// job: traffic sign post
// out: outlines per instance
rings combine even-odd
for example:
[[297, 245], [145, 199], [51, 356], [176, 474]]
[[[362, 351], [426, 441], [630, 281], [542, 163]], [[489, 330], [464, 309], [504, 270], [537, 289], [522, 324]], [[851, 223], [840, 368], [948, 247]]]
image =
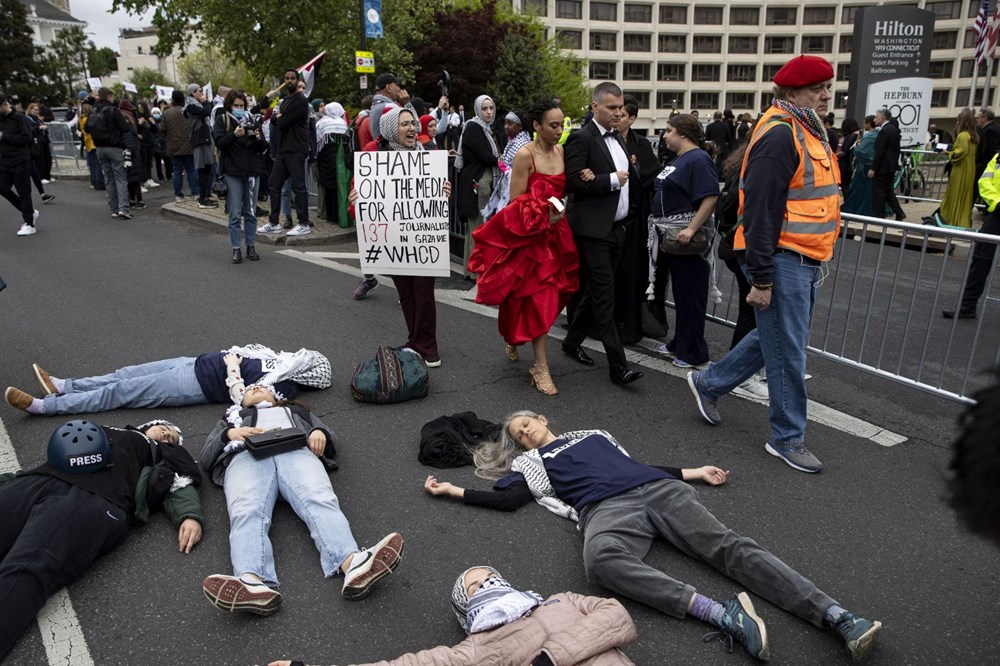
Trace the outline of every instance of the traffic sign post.
[[356, 73], [363, 74], [375, 74], [375, 64], [373, 52], [365, 51], [355, 51], [355, 67]]
[[367, 75], [362, 74], [359, 78], [360, 82], [360, 90], [367, 90], [368, 86], [368, 79]]

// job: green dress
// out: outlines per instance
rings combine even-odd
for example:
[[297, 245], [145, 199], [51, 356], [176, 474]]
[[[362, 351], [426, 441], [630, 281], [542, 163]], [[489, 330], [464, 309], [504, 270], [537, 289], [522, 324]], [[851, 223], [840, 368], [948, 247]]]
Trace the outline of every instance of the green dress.
[[975, 167], [976, 145], [971, 142], [969, 133], [965, 131], [959, 133], [949, 154], [951, 170], [946, 191], [940, 207], [940, 216], [946, 224], [966, 228], [971, 227], [975, 181]]

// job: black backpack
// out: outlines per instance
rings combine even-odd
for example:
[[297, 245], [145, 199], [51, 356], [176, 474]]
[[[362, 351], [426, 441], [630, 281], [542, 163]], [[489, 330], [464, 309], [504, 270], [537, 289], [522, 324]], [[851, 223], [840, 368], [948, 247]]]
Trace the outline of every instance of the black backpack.
[[113, 112], [113, 107], [108, 106], [98, 109], [94, 109], [88, 117], [86, 128], [96, 146], [109, 146], [112, 142], [112, 135], [111, 128], [112, 120], [109, 114]]
[[741, 169], [736, 166], [728, 175], [716, 203], [715, 214], [715, 221], [718, 234], [723, 238], [727, 238], [731, 236], [739, 225], [738, 211], [739, 207], [739, 189]]

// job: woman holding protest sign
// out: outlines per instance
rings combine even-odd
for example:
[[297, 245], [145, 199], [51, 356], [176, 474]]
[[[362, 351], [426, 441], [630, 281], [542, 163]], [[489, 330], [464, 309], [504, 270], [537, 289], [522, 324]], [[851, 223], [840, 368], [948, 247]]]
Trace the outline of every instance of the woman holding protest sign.
[[[408, 339], [404, 346], [419, 353], [428, 367], [439, 367], [441, 363], [436, 338], [436, 308], [434, 292], [434, 276], [416, 276], [392, 275], [392, 279], [398, 293], [400, 304], [407, 325]], [[378, 151], [423, 151], [424, 147], [417, 141], [420, 126], [416, 116], [409, 108], [397, 108], [384, 112], [379, 123], [381, 138], [378, 144]], [[352, 211], [359, 198], [358, 190], [352, 186], [349, 197]], [[451, 183], [446, 181], [443, 186], [445, 198], [451, 196]]]
[[513, 362], [519, 359], [517, 346], [531, 341], [535, 363], [530, 372], [532, 385], [545, 395], [558, 394], [547, 365], [546, 342], [548, 332], [558, 315], [578, 288], [578, 254], [560, 201], [565, 189], [565, 169], [562, 148], [558, 143], [562, 133], [563, 112], [552, 101], [535, 103], [530, 112], [530, 119], [536, 138], [515, 153], [510, 184], [511, 202], [473, 233], [475, 245], [468, 263], [470, 272], [479, 274], [477, 302], [499, 306], [498, 328], [506, 343], [506, 354]]

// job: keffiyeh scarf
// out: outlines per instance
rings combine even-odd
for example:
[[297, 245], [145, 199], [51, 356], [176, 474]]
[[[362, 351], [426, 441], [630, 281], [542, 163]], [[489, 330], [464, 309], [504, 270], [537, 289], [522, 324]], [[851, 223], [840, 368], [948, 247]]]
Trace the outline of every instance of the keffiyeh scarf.
[[409, 148], [399, 143], [399, 117], [401, 112], [405, 111], [412, 115], [415, 122], [417, 118], [411, 109], [405, 108], [394, 108], [388, 111], [383, 114], [379, 124], [381, 136], [382, 140], [386, 141], [391, 149], [397, 151], [421, 151], [426, 149], [417, 141], [414, 146]]
[[329, 360], [320, 352], [303, 348], [295, 352], [276, 352], [267, 346], [255, 343], [244, 346], [234, 346], [223, 352], [230, 352], [246, 358], [260, 359], [264, 376], [257, 383], [273, 391], [272, 386], [280, 381], [289, 380], [302, 385], [320, 389], [329, 388], [332, 383], [332, 371]]
[[[488, 566], [479, 566], [468, 569], [459, 576], [453, 588], [452, 599], [453, 610], [464, 631], [469, 634], [485, 631], [507, 624], [523, 617], [543, 602], [542, 597], [533, 591], [522, 592], [514, 589], [500, 574], [496, 569]], [[470, 570], [479, 568], [486, 569], [492, 572], [493, 576], [485, 580], [477, 591], [469, 598], [466, 592], [465, 576]]]

